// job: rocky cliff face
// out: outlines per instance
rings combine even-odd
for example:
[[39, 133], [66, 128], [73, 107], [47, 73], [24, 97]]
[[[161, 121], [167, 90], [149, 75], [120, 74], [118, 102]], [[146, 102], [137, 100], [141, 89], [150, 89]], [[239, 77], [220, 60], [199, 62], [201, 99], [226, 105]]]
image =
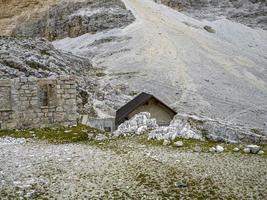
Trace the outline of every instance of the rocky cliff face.
[[[1, 33], [7, 33], [11, 32], [14, 36], [19, 35], [35, 37], [44, 37], [50, 40], [60, 39], [67, 37], [76, 37], [86, 33], [94, 33], [105, 30], [109, 30], [114, 28], [125, 27], [135, 20], [130, 11], [126, 10], [124, 4], [119, 0], [110, 0], [112, 1], [103, 0], [93, 1], [95, 0], [72, 1], [59, 1], [58, 3], [47, 1], [46, 4], [46, 9], [37, 7], [42, 3], [36, 0], [32, 2], [31, 1], [19, 3], [18, 4], [21, 9], [17, 9], [13, 17], [18, 21], [12, 27], [4, 28]], [[12, 9], [9, 4], [8, 8], [13, 12], [13, 7], [17, 7], [17, 4], [12, 4]], [[2, 14], [2, 22], [4, 18], [10, 18], [11, 16]], [[30, 10], [35, 8], [36, 11], [43, 11], [38, 14]], [[24, 15], [22, 18], [24, 20], [19, 20], [19, 16]], [[54, 5], [52, 7], [48, 5]]]
[[267, 30], [267, 11], [266, 13], [267, 5], [267, 0], [189, 0], [191, 1], [185, 0], [155, 0], [156, 2], [161, 3], [197, 18], [204, 19], [212, 20], [224, 17], [231, 20], [242, 23], [251, 27], [255, 27], [260, 28]]
[[0, 39], [0, 72], [1, 78], [6, 77], [6, 78], [15, 77], [26, 76], [45, 77], [54, 75], [67, 74], [74, 74], [81, 75], [86, 72], [91, 70], [92, 66], [89, 60], [85, 58], [73, 55], [69, 53], [65, 53], [59, 50], [55, 49], [51, 43], [44, 39], [23, 38], [17, 38], [2, 36]]
[[36, 20], [41, 16], [43, 16], [48, 9], [52, 6], [58, 3], [61, 0], [0, 0], [0, 35], [10, 35], [17, 25], [25, 21], [32, 21]]

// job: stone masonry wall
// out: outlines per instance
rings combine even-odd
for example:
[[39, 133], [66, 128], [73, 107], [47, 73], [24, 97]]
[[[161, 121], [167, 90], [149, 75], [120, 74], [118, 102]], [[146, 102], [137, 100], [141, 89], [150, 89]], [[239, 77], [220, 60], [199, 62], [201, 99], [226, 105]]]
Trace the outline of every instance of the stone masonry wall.
[[62, 76], [55, 78], [44, 78], [40, 79], [32, 77], [0, 80], [0, 129], [18, 129], [31, 128], [48, 127], [60, 125], [67, 126], [72, 125], [76, 125], [78, 116], [76, 101], [76, 88], [75, 77], [71, 76]]

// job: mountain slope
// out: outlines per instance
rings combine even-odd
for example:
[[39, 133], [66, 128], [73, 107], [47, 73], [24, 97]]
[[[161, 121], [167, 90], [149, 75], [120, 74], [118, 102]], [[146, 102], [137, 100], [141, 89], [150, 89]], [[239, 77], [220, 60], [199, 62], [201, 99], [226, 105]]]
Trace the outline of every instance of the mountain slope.
[[115, 29], [93, 35], [86, 34], [76, 38], [66, 38], [62, 40], [55, 41], [54, 45], [58, 48], [69, 51], [77, 55], [86, 56], [90, 55], [95, 66], [107, 68], [107, 76], [103, 77], [102, 81], [113, 85], [126, 84], [134, 91], [145, 91], [150, 92], [176, 107], [179, 112], [194, 113], [214, 118], [220, 118], [227, 121], [253, 127], [258, 127], [266, 129], [267, 113], [267, 59], [266, 55], [267, 49], [267, 32], [262, 30], [256, 30], [237, 23], [231, 22], [225, 19], [213, 22], [199, 21], [171, 9], [148, 0], [124, 0], [127, 8], [131, 10], [136, 18], [134, 23], [123, 29]]
[[199, 19], [207, 19], [212, 20], [216, 19], [225, 18], [247, 25], [251, 27], [261, 28], [267, 30], [267, 15], [266, 11], [267, 7], [267, 3], [266, 0], [189, 0], [191, 1], [185, 0], [155, 0], [156, 2], [164, 4], [170, 7], [178, 10], [189, 15]]

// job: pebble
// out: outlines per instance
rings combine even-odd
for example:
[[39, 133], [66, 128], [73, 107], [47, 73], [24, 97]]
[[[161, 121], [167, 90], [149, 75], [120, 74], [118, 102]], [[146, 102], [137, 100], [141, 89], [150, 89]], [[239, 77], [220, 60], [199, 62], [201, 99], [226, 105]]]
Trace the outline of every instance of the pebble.
[[256, 154], [261, 155], [265, 154], [263, 153], [265, 152], [261, 150]]
[[176, 183], [175, 181], [175, 186], [178, 188], [183, 188], [187, 187], [187, 184], [181, 181], [177, 181]]
[[65, 130], [64, 133], [71, 133], [73, 131], [71, 130]]
[[199, 146], [195, 146], [193, 149], [194, 152], [199, 152], [199, 154], [202, 150], [203, 149]]
[[238, 152], [240, 149], [236, 147], [232, 150], [235, 152]]
[[245, 153], [250, 153], [250, 149], [248, 148], [244, 148], [243, 151]]
[[218, 145], [216, 147], [216, 152], [219, 153], [223, 152], [224, 150], [224, 148], [222, 146]]
[[163, 143], [164, 146], [170, 145], [172, 143], [168, 140], [164, 140]]
[[174, 146], [177, 147], [183, 147], [183, 142], [182, 141], [178, 141], [174, 143]]
[[97, 141], [103, 141], [108, 139], [108, 137], [103, 134], [98, 134], [95, 139]]
[[209, 147], [209, 152], [214, 153], [216, 152], [216, 148], [215, 147], [211, 147], [210, 149]]

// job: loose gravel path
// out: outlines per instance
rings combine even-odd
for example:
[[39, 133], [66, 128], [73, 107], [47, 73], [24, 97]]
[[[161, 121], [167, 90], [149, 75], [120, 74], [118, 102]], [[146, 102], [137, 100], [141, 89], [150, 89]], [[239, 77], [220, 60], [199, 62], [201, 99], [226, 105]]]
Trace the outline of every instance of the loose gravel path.
[[[0, 138], [0, 199], [125, 199], [267, 199], [267, 157], [256, 155], [245, 155], [238, 153], [226, 153], [218, 154], [189, 152], [169, 147], [140, 144], [135, 138], [124, 138], [101, 144], [92, 143], [80, 144], [51, 144], [39, 141], [11, 140]], [[181, 181], [188, 185], [184, 188], [176, 188], [174, 182]]]

